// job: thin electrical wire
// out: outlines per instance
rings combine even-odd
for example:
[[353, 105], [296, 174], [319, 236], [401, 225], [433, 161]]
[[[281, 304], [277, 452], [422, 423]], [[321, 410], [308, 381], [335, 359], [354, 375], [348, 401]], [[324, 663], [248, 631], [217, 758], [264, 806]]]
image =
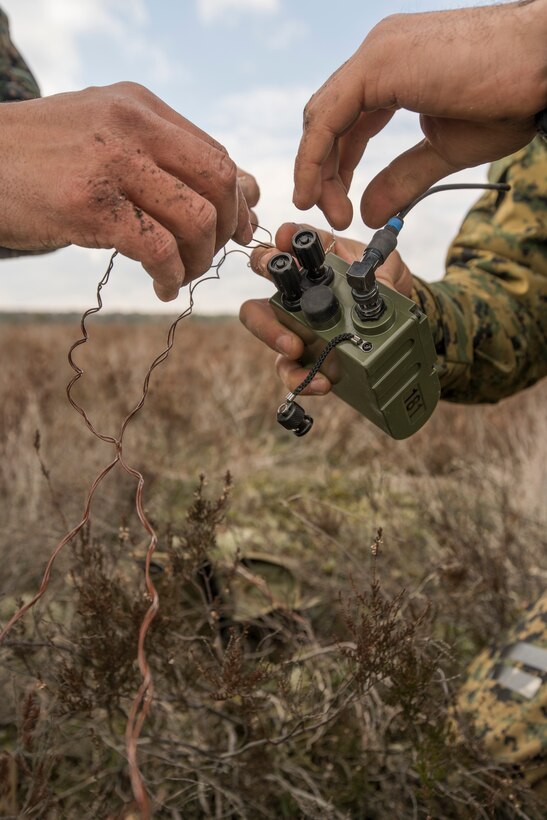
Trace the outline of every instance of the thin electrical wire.
[[446, 191], [457, 190], [479, 189], [486, 190], [496, 190], [501, 192], [510, 191], [511, 185], [504, 183], [453, 183], [441, 185], [431, 187], [415, 199], [397, 214], [397, 218], [404, 219], [407, 215], [417, 204], [430, 195], [434, 193]]
[[[141, 683], [131, 705], [125, 731], [125, 740], [130, 780], [133, 793], [143, 820], [148, 820], [151, 816], [149, 796], [138, 763], [138, 741], [153, 698], [153, 678], [146, 654], [145, 642], [150, 627], [159, 609], [159, 597], [150, 573], [151, 560], [157, 545], [157, 536], [144, 511], [143, 500], [144, 478], [141, 472], [127, 463], [123, 456], [123, 438], [127, 427], [143, 406], [149, 391], [150, 381], [153, 371], [166, 360], [174, 344], [178, 324], [193, 312], [195, 289], [204, 282], [219, 278], [220, 269], [230, 255], [240, 252], [250, 260], [250, 255], [242, 249], [234, 248], [228, 251], [224, 248], [220, 259], [211, 269], [214, 273], [199, 279], [189, 287], [189, 305], [173, 322], [168, 329], [166, 346], [150, 365], [145, 375], [140, 400], [123, 420], [117, 437], [101, 433], [96, 429], [85, 410], [72, 396], [73, 387], [85, 373], [75, 361], [73, 355], [75, 350], [88, 341], [87, 319], [101, 310], [103, 306], [101, 291], [108, 283], [117, 253], [113, 252], [106, 270], [97, 287], [96, 296], [96, 305], [83, 313], [80, 324], [82, 335], [68, 350], [68, 361], [75, 374], [67, 385], [66, 392], [69, 403], [81, 417], [92, 434], [99, 439], [114, 446], [116, 451], [115, 458], [101, 470], [92, 483], [86, 496], [82, 518], [56, 545], [46, 565], [38, 591], [30, 601], [18, 608], [0, 632], [0, 646], [11, 629], [44, 595], [48, 587], [55, 561], [61, 551], [82, 529], [90, 521], [93, 496], [103, 480], [117, 464], [136, 480], [135, 507], [139, 521], [150, 537], [145, 558], [144, 576], [146, 591], [150, 601], [139, 628], [137, 654]], [[268, 236], [269, 243], [257, 241], [249, 248], [271, 247], [273, 240], [271, 232], [261, 226], [253, 225], [255, 229], [263, 230]]]

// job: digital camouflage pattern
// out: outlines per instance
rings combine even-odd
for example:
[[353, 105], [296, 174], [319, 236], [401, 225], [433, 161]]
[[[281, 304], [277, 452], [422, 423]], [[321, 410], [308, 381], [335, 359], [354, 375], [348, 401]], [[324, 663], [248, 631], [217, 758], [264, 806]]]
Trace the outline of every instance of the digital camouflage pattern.
[[471, 713], [478, 736], [490, 756], [501, 762], [517, 765], [528, 782], [547, 797], [547, 593], [536, 604], [528, 610], [524, 618], [511, 632], [503, 649], [485, 650], [472, 664], [458, 700], [458, 711]]
[[11, 40], [10, 35], [8, 18], [0, 8], [0, 102], [28, 100], [40, 96], [39, 88], [30, 70]]
[[[494, 402], [527, 387], [547, 374], [547, 143], [539, 136], [528, 147], [490, 166], [489, 181], [510, 183], [512, 189], [508, 193], [486, 192], [469, 211], [448, 253], [444, 280], [430, 284], [416, 278], [413, 296], [428, 316], [436, 347], [443, 399], [465, 403]], [[458, 710], [470, 713], [488, 754], [499, 762], [516, 764], [535, 789], [547, 792], [547, 592], [508, 637], [504, 647], [482, 653], [472, 664], [458, 700]], [[529, 666], [517, 657], [524, 651], [535, 665]]]
[[486, 192], [470, 210], [448, 252], [444, 280], [430, 284], [415, 278], [413, 297], [428, 316], [437, 352], [443, 399], [464, 403], [495, 402], [531, 385], [547, 373], [547, 143], [539, 136], [529, 146], [491, 166], [489, 176], [490, 182], [508, 182], [512, 187], [508, 193]]
[[[32, 73], [18, 51], [13, 44], [10, 37], [9, 24], [6, 14], [0, 8], [0, 102], [13, 102], [33, 99], [40, 96], [40, 91]], [[14, 250], [0, 247], [0, 258], [7, 258], [38, 253], [37, 251]]]

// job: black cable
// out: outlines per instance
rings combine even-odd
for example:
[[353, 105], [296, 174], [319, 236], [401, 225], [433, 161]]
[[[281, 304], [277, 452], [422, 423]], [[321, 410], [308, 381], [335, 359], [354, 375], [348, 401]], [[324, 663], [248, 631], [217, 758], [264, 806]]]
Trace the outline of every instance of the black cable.
[[467, 183], [455, 183], [450, 184], [434, 186], [430, 188], [414, 200], [405, 208], [397, 214], [397, 218], [403, 220], [409, 212], [413, 208], [426, 197], [433, 193], [451, 190], [478, 189], [488, 190], [509, 191], [511, 186], [504, 183], [483, 183], [479, 184]]
[[349, 341], [355, 337], [355, 334], [351, 333], [343, 333], [332, 338], [328, 343], [310, 370], [306, 377], [292, 392], [293, 396], [297, 396], [308, 386], [323, 364], [325, 360], [332, 350], [339, 344], [345, 341]]

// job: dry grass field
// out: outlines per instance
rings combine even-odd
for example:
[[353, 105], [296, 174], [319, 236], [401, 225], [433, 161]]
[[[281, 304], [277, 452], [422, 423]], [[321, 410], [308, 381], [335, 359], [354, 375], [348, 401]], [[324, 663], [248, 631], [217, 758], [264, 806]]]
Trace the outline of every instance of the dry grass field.
[[[170, 359], [154, 373], [147, 403], [126, 434], [126, 459], [144, 473], [146, 510], [160, 537], [153, 573], [160, 597], [160, 611], [146, 643], [155, 682], [155, 698], [139, 746], [139, 761], [158, 818], [540, 818], [544, 813], [532, 794], [486, 756], [471, 731], [449, 719], [453, 697], [469, 659], [497, 639], [545, 585], [547, 436], [545, 429], [546, 384], [493, 407], [440, 406], [426, 427], [406, 443], [390, 440], [333, 397], [305, 400], [314, 409], [315, 429], [299, 440], [276, 425], [275, 412], [284, 392], [273, 371], [273, 358], [233, 320], [192, 320], [181, 323]], [[134, 480], [114, 470], [94, 502], [91, 525], [61, 554], [45, 599], [11, 631], [0, 658], [0, 802], [5, 818], [137, 818], [127, 773], [124, 736], [128, 707], [139, 683], [136, 653], [137, 632], [146, 604], [142, 572], [147, 540], [134, 512]], [[0, 620], [5, 623], [21, 597], [27, 601], [37, 588], [45, 562], [58, 539], [80, 519], [86, 487], [112, 456], [110, 446], [94, 438], [65, 400], [64, 388], [71, 375], [65, 354], [79, 333], [75, 320], [1, 320], [0, 423]], [[75, 353], [86, 374], [74, 390], [99, 430], [112, 434], [138, 399], [146, 367], [164, 345], [167, 320], [91, 320], [91, 341]]]

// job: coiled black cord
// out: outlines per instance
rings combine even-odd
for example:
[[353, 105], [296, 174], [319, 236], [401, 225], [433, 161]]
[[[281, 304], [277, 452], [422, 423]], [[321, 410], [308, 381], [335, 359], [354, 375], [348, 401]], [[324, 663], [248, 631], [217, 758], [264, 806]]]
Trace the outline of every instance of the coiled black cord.
[[338, 345], [345, 341], [349, 341], [355, 338], [355, 334], [351, 333], [343, 333], [334, 337], [329, 341], [303, 381], [291, 392], [295, 398], [298, 395], [308, 386], [315, 376], [332, 350]]

